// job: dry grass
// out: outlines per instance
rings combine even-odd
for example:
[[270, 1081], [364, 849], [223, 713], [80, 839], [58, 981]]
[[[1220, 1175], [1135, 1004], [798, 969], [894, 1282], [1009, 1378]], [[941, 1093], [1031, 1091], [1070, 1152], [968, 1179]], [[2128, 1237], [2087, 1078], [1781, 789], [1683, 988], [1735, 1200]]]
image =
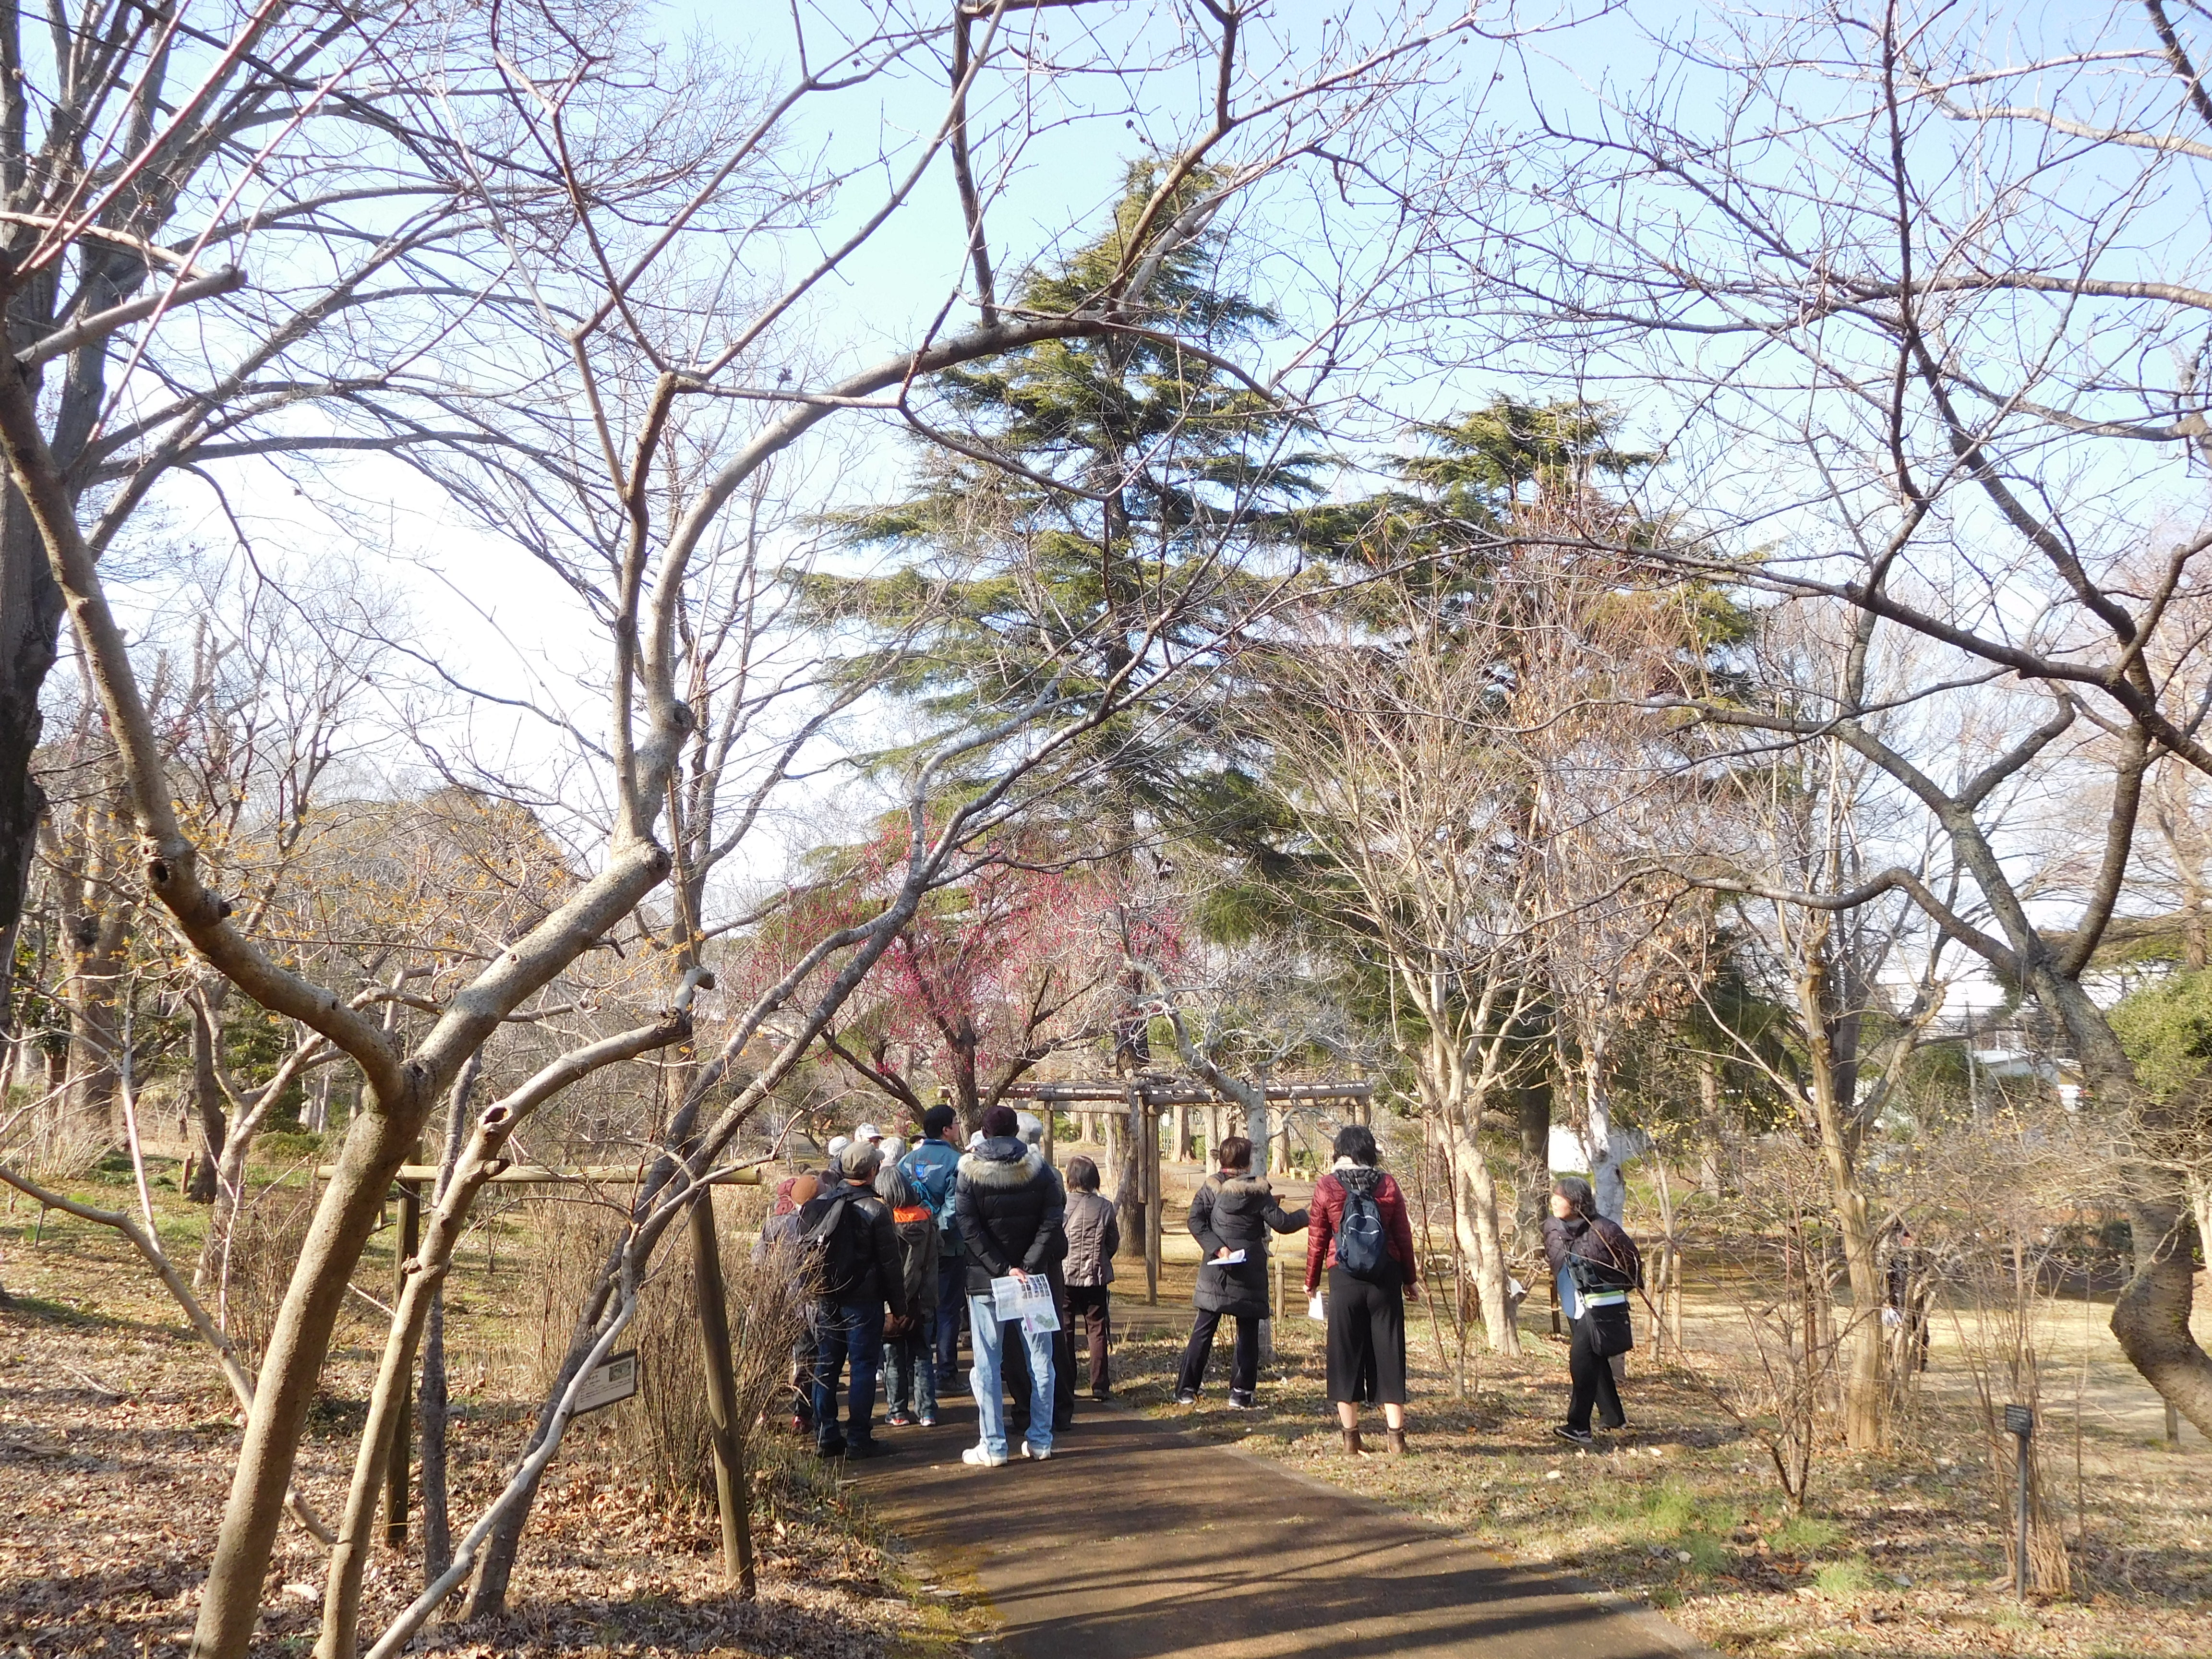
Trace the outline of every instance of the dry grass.
[[[34, 1214], [27, 1205], [0, 1226], [0, 1274], [20, 1309], [0, 1316], [0, 1630], [25, 1652], [140, 1659], [182, 1655], [239, 1440], [239, 1419], [210, 1363], [125, 1245], [102, 1230], [51, 1216], [33, 1249]], [[740, 1607], [721, 1583], [718, 1530], [709, 1511], [665, 1504], [597, 1414], [569, 1441], [549, 1476], [514, 1580], [511, 1616], [499, 1624], [432, 1626], [421, 1652], [458, 1655], [714, 1654], [758, 1659], [858, 1659], [940, 1653], [985, 1621], [981, 1610], [949, 1588], [921, 1577], [854, 1509], [847, 1486], [787, 1441], [759, 1447], [755, 1483], [761, 1599]], [[489, 1497], [520, 1444], [533, 1402], [525, 1369], [511, 1359], [539, 1300], [534, 1227], [574, 1222], [574, 1211], [544, 1206], [514, 1213], [499, 1240], [495, 1274], [472, 1248], [451, 1286], [453, 1508], [459, 1526]], [[339, 1508], [380, 1329], [360, 1321], [331, 1356], [299, 1467], [307, 1493], [327, 1515]], [[313, 1643], [325, 1556], [289, 1523], [277, 1544], [258, 1652], [306, 1653]], [[390, 1617], [420, 1586], [419, 1528], [410, 1553], [379, 1548], [368, 1583], [365, 1623]], [[163, 1195], [160, 1212], [186, 1259], [202, 1215]], [[356, 1274], [366, 1286], [386, 1284], [392, 1272], [387, 1231]]]
[[[1721, 1651], [1761, 1659], [1812, 1654], [1900, 1659], [1955, 1653], [2061, 1656], [2212, 1654], [2212, 1454], [2195, 1435], [2176, 1453], [2143, 1433], [2156, 1400], [2125, 1368], [2100, 1322], [2085, 1349], [2078, 1308], [2052, 1319], [2044, 1396], [2047, 1465], [2078, 1564], [2071, 1599], [2014, 1605], [1982, 1416], [1954, 1332], [1939, 1331], [1913, 1444], [1878, 1458], [1853, 1458], [1830, 1437], [1817, 1449], [1808, 1512], [1794, 1516], [1761, 1449], [1714, 1407], [1711, 1372], [1744, 1363], [1720, 1340], [1735, 1314], [1725, 1295], [1709, 1292], [1691, 1304], [1694, 1369], [1632, 1358], [1625, 1395], [1632, 1428], [1586, 1455], [1552, 1438], [1567, 1394], [1564, 1348], [1549, 1341], [1542, 1303], [1524, 1308], [1522, 1359], [1479, 1358], [1472, 1398], [1455, 1401], [1425, 1315], [1412, 1323], [1413, 1456], [1351, 1462], [1340, 1454], [1324, 1397], [1318, 1328], [1300, 1316], [1284, 1322], [1277, 1365], [1263, 1380], [1259, 1418], [1228, 1411], [1220, 1374], [1194, 1412], [1169, 1403], [1188, 1316], [1188, 1270], [1169, 1273], [1159, 1315], [1129, 1308], [1136, 1334], [1116, 1358], [1124, 1397], [1154, 1413], [1419, 1513], [1489, 1550], [1562, 1565], [1613, 1589], [1646, 1599]], [[2094, 1350], [2075, 1436], [2065, 1370]], [[1692, 1257], [1690, 1282], [1711, 1281]]]

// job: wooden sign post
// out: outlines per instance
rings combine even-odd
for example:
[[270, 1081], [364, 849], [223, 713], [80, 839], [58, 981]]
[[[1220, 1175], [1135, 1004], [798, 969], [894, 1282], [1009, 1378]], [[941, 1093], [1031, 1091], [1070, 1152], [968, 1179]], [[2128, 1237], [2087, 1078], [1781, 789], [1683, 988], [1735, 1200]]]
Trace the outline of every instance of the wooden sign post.
[[[415, 1440], [412, 1370], [398, 1382], [401, 1393], [396, 1427], [387, 1462], [385, 1537], [388, 1546], [404, 1547], [409, 1536], [410, 1461]], [[410, 1177], [404, 1171], [397, 1184], [398, 1197], [398, 1232], [395, 1248], [394, 1307], [404, 1294], [410, 1261], [419, 1249], [423, 1182], [420, 1176]], [[419, 1141], [412, 1158], [418, 1165], [424, 1154]]]
[[2032, 1407], [2009, 1403], [2004, 1408], [2004, 1427], [2016, 1440], [2016, 1529], [2015, 1599], [2026, 1601], [2030, 1539], [2030, 1445], [2034, 1426], [2034, 1414]]

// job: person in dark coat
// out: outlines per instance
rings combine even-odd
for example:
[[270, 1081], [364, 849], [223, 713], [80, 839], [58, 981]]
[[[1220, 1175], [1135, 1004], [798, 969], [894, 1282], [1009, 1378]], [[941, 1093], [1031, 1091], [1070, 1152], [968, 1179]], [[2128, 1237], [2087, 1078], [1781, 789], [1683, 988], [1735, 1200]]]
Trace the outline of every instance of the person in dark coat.
[[[838, 1184], [799, 1211], [803, 1233], [832, 1237], [822, 1255], [832, 1273], [841, 1261], [850, 1264], [843, 1280], [819, 1285], [815, 1321], [817, 1350], [812, 1395], [817, 1449], [823, 1456], [873, 1457], [892, 1449], [874, 1439], [872, 1420], [886, 1313], [902, 1320], [908, 1313], [902, 1265], [890, 1212], [873, 1193], [872, 1184], [881, 1165], [881, 1154], [862, 1140], [848, 1146], [837, 1158]], [[849, 1365], [846, 1422], [841, 1431], [836, 1405], [837, 1380]]]
[[1594, 1444], [1590, 1417], [1595, 1406], [1601, 1425], [1611, 1431], [1625, 1427], [1626, 1421], [1611, 1363], [1596, 1351], [1595, 1322], [1569, 1264], [1572, 1257], [1594, 1265], [1607, 1280], [1620, 1280], [1625, 1288], [1596, 1291], [1594, 1295], [1622, 1298], [1642, 1284], [1641, 1253], [1618, 1224], [1599, 1213], [1590, 1183], [1578, 1176], [1562, 1176], [1555, 1182], [1541, 1235], [1548, 1264], [1556, 1279], [1560, 1308], [1571, 1321], [1570, 1358], [1571, 1395], [1566, 1421], [1553, 1431], [1559, 1437], [1583, 1448]]
[[1228, 1401], [1233, 1408], [1255, 1408], [1260, 1343], [1259, 1322], [1270, 1316], [1269, 1234], [1300, 1231], [1307, 1226], [1307, 1212], [1285, 1212], [1266, 1177], [1252, 1173], [1253, 1143], [1243, 1136], [1225, 1137], [1218, 1149], [1219, 1172], [1202, 1184], [1191, 1204], [1187, 1226], [1200, 1246], [1201, 1261], [1193, 1299], [1196, 1313], [1179, 1376], [1176, 1403], [1196, 1403], [1219, 1321], [1226, 1316], [1237, 1325]]
[[[1336, 1406], [1346, 1452], [1364, 1455], [1360, 1427], [1360, 1406], [1379, 1402], [1384, 1413], [1389, 1450], [1395, 1455], [1406, 1450], [1404, 1408], [1407, 1400], [1404, 1303], [1419, 1297], [1419, 1271], [1405, 1198], [1395, 1180], [1379, 1169], [1379, 1149], [1370, 1128], [1354, 1123], [1340, 1128], [1334, 1140], [1333, 1166], [1316, 1184], [1310, 1210], [1305, 1293], [1315, 1297], [1327, 1272], [1327, 1386], [1328, 1397]], [[1347, 1202], [1354, 1193], [1373, 1199], [1385, 1234], [1382, 1259], [1370, 1277], [1356, 1276], [1339, 1261], [1340, 1237]]]
[[[1053, 1401], [1054, 1437], [1068, 1432], [1073, 1427], [1075, 1401], [1075, 1361], [1071, 1311], [1063, 1269], [1066, 1242], [1064, 1224], [1043, 1266], [1051, 1289], [1059, 1328], [1051, 1334], [1054, 1358]], [[1002, 1378], [1009, 1405], [1010, 1435], [1025, 1433], [1033, 1382], [1027, 1366], [1025, 1345], [1013, 1342], [1002, 1349]], [[1018, 1133], [1030, 1147], [1042, 1156], [1042, 1120], [1017, 1109]], [[1045, 1170], [1060, 1184], [1063, 1211], [1067, 1196], [1065, 1182], [1048, 1158]]]
[[1002, 1391], [1002, 1358], [1009, 1334], [1024, 1346], [1031, 1378], [1030, 1412], [1022, 1451], [1030, 1459], [1046, 1460], [1052, 1452], [1054, 1365], [1052, 1332], [1029, 1330], [1021, 1320], [1000, 1322], [994, 1300], [993, 1280], [1049, 1279], [1046, 1268], [1063, 1254], [1065, 1196], [1060, 1180], [1039, 1153], [1021, 1139], [1014, 1109], [1001, 1105], [985, 1113], [982, 1139], [960, 1160], [956, 1193], [956, 1212], [963, 1239], [974, 1357], [970, 1379], [981, 1429], [979, 1444], [963, 1452], [963, 1462], [988, 1468], [1004, 1465], [1007, 1451]]
[[1087, 1342], [1090, 1389], [1093, 1400], [1103, 1401], [1109, 1396], [1110, 1288], [1115, 1275], [1114, 1260], [1121, 1243], [1116, 1206], [1100, 1194], [1100, 1175], [1094, 1160], [1079, 1156], [1071, 1159], [1065, 1174], [1068, 1192], [1065, 1220], [1067, 1255], [1063, 1268], [1071, 1313], [1079, 1313], [1084, 1319]]
[[956, 1382], [958, 1341], [966, 1306], [963, 1266], [954, 1202], [958, 1164], [962, 1154], [957, 1114], [949, 1104], [931, 1107], [921, 1117], [922, 1139], [900, 1162], [899, 1167], [936, 1215], [939, 1228], [939, 1280], [934, 1322], [935, 1392], [941, 1398]]
[[[750, 1259], [759, 1266], [781, 1255], [794, 1271], [799, 1261], [799, 1212], [818, 1194], [820, 1179], [811, 1172], [789, 1176], [777, 1185], [769, 1214], [764, 1220]], [[791, 1428], [802, 1434], [813, 1432], [812, 1380], [817, 1361], [817, 1345], [811, 1315], [794, 1340], [792, 1352], [791, 1388], [792, 1395]]]
[[903, 1322], [887, 1322], [884, 1347], [884, 1399], [888, 1426], [935, 1426], [938, 1419], [933, 1339], [939, 1291], [939, 1230], [933, 1212], [896, 1164], [886, 1162], [876, 1176], [875, 1194], [890, 1208], [898, 1241], [908, 1312]]

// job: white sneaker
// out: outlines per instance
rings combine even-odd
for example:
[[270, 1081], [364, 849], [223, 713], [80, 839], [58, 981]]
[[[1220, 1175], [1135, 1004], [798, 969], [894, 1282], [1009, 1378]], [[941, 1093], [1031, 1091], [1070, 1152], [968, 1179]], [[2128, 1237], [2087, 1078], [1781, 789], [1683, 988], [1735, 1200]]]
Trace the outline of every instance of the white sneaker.
[[1049, 1461], [1053, 1455], [1050, 1448], [1040, 1449], [1025, 1441], [1022, 1443], [1021, 1453], [1024, 1458], [1037, 1462]]
[[962, 1462], [967, 1465], [988, 1468], [1002, 1467], [1007, 1460], [1003, 1454], [994, 1455], [983, 1444], [979, 1443], [962, 1451]]

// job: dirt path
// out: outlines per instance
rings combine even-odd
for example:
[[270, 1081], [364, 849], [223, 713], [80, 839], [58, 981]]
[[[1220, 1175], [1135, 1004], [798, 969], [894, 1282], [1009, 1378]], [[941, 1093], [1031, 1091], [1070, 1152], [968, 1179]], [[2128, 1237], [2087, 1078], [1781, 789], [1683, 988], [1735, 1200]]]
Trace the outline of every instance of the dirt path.
[[975, 1584], [1003, 1622], [1003, 1647], [1019, 1659], [1261, 1659], [1423, 1656], [1441, 1659], [1678, 1659], [1705, 1650], [1656, 1614], [1589, 1596], [1555, 1572], [1510, 1565], [1471, 1550], [1406, 1515], [1117, 1408], [1089, 1405], [1051, 1462], [986, 1470], [963, 1466], [958, 1453], [975, 1440], [972, 1405], [963, 1402], [937, 1431], [890, 1431], [901, 1455], [861, 1468], [877, 1513], [937, 1571]]

